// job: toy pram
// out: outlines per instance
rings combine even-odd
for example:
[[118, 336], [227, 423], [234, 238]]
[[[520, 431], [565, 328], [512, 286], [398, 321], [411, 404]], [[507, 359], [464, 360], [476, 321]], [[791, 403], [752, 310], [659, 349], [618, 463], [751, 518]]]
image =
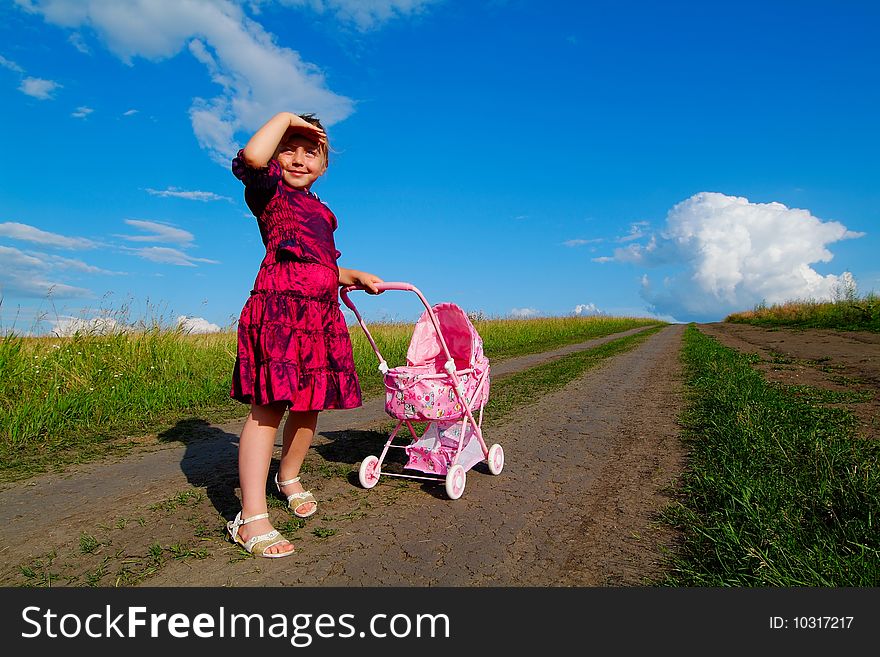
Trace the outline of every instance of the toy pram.
[[[464, 491], [467, 471], [485, 459], [491, 474], [500, 474], [504, 464], [504, 451], [498, 443], [487, 448], [481, 430], [483, 411], [489, 392], [489, 362], [483, 352], [482, 340], [464, 311], [453, 303], [441, 303], [431, 307], [418, 289], [407, 283], [378, 283], [379, 290], [401, 290], [414, 292], [427, 308], [415, 325], [404, 366], [389, 368], [361, 316], [347, 294], [362, 287], [347, 286], [339, 293], [344, 304], [353, 311], [378, 359], [386, 390], [385, 411], [398, 421], [380, 456], [370, 455], [363, 460], [359, 469], [359, 482], [368, 490], [377, 484], [381, 475], [445, 482], [446, 493], [452, 499], [459, 499]], [[421, 472], [428, 476], [382, 472], [382, 465], [391, 447], [404, 449], [408, 458], [404, 468]], [[406, 445], [391, 444], [404, 425], [413, 439]], [[414, 429], [412, 422], [429, 422], [420, 438]], [[479, 410], [478, 420], [473, 416]]]

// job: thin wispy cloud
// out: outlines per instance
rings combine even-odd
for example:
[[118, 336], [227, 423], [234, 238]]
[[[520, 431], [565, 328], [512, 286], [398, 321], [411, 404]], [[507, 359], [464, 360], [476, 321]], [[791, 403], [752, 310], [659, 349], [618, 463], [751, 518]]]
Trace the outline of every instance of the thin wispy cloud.
[[[438, 0], [280, 0], [283, 5], [308, 8], [319, 14], [328, 13], [334, 15], [337, 20], [353, 25], [362, 32], [373, 30], [394, 19], [405, 18], [422, 13], [430, 5], [437, 4]], [[258, 4], [264, 4], [266, 0], [256, 0]]]
[[0, 259], [4, 266], [0, 268], [0, 287], [6, 295], [43, 299], [50, 296], [58, 299], [90, 297], [94, 296], [92, 290], [67, 284], [59, 280], [53, 280], [55, 265], [40, 254], [30, 254], [12, 247], [0, 246]]
[[188, 246], [194, 241], [194, 235], [188, 231], [163, 223], [142, 220], [126, 219], [125, 223], [146, 233], [143, 235], [116, 235], [119, 237], [128, 241], [139, 242], [160, 242], [173, 243], [182, 246]]
[[94, 112], [94, 109], [86, 106], [81, 106], [76, 109], [71, 115], [72, 117], [79, 118], [84, 118], [88, 116]]
[[196, 263], [219, 264], [219, 261], [203, 258], [198, 258], [191, 256], [180, 250], [168, 247], [147, 247], [139, 249], [126, 249], [139, 257], [153, 262], [178, 266], [197, 267]]
[[564, 241], [563, 244], [564, 246], [573, 248], [590, 244], [603, 242], [605, 240], [602, 238], [595, 238], [591, 239], [573, 239]]
[[0, 66], [17, 73], [24, 74], [24, 69], [16, 63], [0, 55]]
[[47, 100], [52, 99], [56, 90], [63, 86], [56, 82], [51, 80], [32, 77], [25, 77], [19, 86], [19, 90], [26, 95], [42, 100]]
[[0, 223], [0, 236], [59, 248], [74, 250], [97, 248], [98, 244], [90, 239], [78, 237], [71, 237], [42, 230], [30, 225], [14, 222]]
[[512, 308], [509, 314], [513, 317], [518, 318], [523, 318], [534, 317], [539, 315], [539, 311], [537, 309], [526, 307], [522, 308]]
[[121, 272], [108, 270], [91, 265], [81, 260], [62, 257], [57, 255], [31, 252], [30, 254], [43, 260], [47, 265], [55, 270], [70, 270], [82, 273], [108, 275], [125, 275], [125, 272]]
[[630, 225], [629, 233], [627, 235], [617, 238], [616, 242], [623, 243], [639, 239], [645, 236], [644, 230], [650, 226], [649, 222], [643, 221], [635, 222]]
[[175, 187], [171, 187], [165, 190], [159, 190], [148, 188], [145, 190], [152, 195], [162, 197], [169, 197], [206, 202], [223, 200], [228, 201], [233, 200], [226, 196], [219, 195], [213, 192], [181, 190]]
[[132, 116], [138, 113], [140, 111], [136, 109], [129, 109], [123, 113], [123, 116], [127, 117]]
[[90, 50], [87, 45], [82, 35], [78, 32], [73, 32], [68, 38], [69, 43], [80, 52], [84, 54], [91, 54]]

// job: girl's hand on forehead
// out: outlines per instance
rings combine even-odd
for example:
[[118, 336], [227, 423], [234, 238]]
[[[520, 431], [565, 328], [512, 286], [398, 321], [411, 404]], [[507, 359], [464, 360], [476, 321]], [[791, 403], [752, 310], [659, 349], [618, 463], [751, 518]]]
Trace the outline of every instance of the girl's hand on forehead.
[[292, 138], [298, 136], [317, 143], [320, 147], [327, 143], [327, 138], [325, 132], [314, 126], [310, 126], [307, 128], [299, 126], [289, 128], [281, 142], [283, 143], [288, 141]]
[[296, 134], [299, 134], [318, 141], [323, 144], [327, 141], [326, 133], [320, 128], [292, 113], [291, 118], [291, 124], [287, 131], [286, 137]]

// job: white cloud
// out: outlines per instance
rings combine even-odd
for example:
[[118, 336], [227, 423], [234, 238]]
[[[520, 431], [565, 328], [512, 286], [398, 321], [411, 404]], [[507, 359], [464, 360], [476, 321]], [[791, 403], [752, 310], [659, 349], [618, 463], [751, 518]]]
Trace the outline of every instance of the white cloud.
[[163, 223], [130, 219], [126, 219], [125, 223], [149, 233], [145, 235], [116, 235], [128, 241], [143, 242], [167, 242], [185, 246], [190, 245], [194, 239], [194, 235], [188, 231], [171, 226]]
[[635, 222], [630, 225], [630, 229], [628, 234], [617, 239], [617, 241], [622, 243], [631, 241], [642, 238], [644, 235], [644, 229], [648, 227], [650, 223], [643, 221], [639, 222]]
[[213, 192], [181, 190], [175, 187], [171, 187], [165, 190], [159, 190], [148, 188], [145, 190], [152, 195], [162, 197], [170, 197], [181, 198], [189, 200], [206, 201], [214, 201], [221, 200], [232, 201], [229, 197], [219, 195]]
[[63, 316], [50, 321], [51, 326], [50, 332], [59, 337], [70, 337], [76, 334], [99, 335], [107, 335], [131, 331], [131, 327], [122, 324], [112, 317], [102, 316], [85, 319], [69, 316]]
[[201, 334], [219, 332], [222, 330], [220, 326], [209, 322], [203, 318], [199, 317], [189, 317], [185, 315], [177, 316], [177, 323], [179, 328], [183, 331], [187, 333]]
[[593, 303], [586, 304], [580, 304], [576, 305], [573, 312], [576, 316], [587, 315], [596, 315], [603, 314], [601, 310]]
[[642, 281], [642, 296], [659, 312], [683, 319], [719, 319], [732, 312], [748, 309], [761, 302], [779, 303], [791, 300], [831, 299], [843, 276], [832, 274], [822, 275], [810, 266], [820, 262], [830, 262], [833, 256], [826, 246], [838, 241], [863, 236], [834, 221], [823, 221], [806, 210], [789, 208], [781, 203], [753, 203], [744, 198], [703, 191], [674, 206], [668, 213], [664, 230], [652, 236], [646, 244], [633, 244], [615, 251], [614, 260], [650, 267], [666, 267], [671, 270], [658, 287], [646, 274]]
[[[128, 2], [109, 2], [105, 0], [15, 0], [24, 10], [42, 15], [47, 22], [71, 29], [91, 28], [116, 56], [130, 64], [135, 57], [158, 61], [176, 56], [185, 48], [206, 67], [211, 79], [220, 86], [221, 93], [212, 99], [194, 98], [190, 110], [191, 123], [199, 144], [208, 151], [214, 160], [227, 165], [237, 148], [235, 134], [240, 131], [252, 133], [277, 111], [315, 112], [327, 127], [349, 116], [353, 110], [353, 101], [329, 90], [322, 73], [316, 65], [306, 62], [292, 49], [278, 45], [276, 37], [245, 15], [241, 6], [229, 0], [140, 0]], [[284, 24], [285, 35], [291, 25]]]
[[126, 249], [140, 257], [154, 262], [179, 266], [195, 267], [197, 263], [219, 264], [218, 261], [202, 258], [195, 258], [177, 249], [166, 247], [146, 247], [139, 249]]
[[24, 73], [24, 69], [13, 61], [7, 59], [0, 54], [0, 66], [1, 66], [15, 72], [20, 73]]
[[378, 27], [390, 20], [419, 13], [431, 4], [435, 4], [438, 0], [281, 0], [282, 4], [293, 6], [306, 6], [319, 13], [329, 12], [335, 14], [340, 21], [354, 24], [360, 31], [367, 31]]
[[537, 316], [540, 312], [536, 309], [530, 308], [512, 308], [509, 314], [513, 317], [518, 318], [525, 318]]
[[61, 257], [56, 255], [31, 252], [31, 254], [38, 257], [49, 266], [54, 269], [71, 270], [83, 273], [109, 275], [124, 275], [124, 272], [118, 272], [107, 270], [88, 264], [81, 260]]
[[15, 222], [0, 223], [0, 236], [6, 237], [18, 240], [38, 243], [43, 245], [73, 250], [84, 249], [91, 249], [97, 247], [97, 243], [85, 238], [71, 237], [45, 231], [29, 225]]
[[31, 77], [24, 77], [18, 89], [29, 96], [42, 100], [47, 100], [52, 98], [55, 91], [62, 86], [56, 82], [49, 80]]
[[[77, 298], [94, 296], [91, 290], [66, 284], [49, 278], [58, 262], [53, 263], [45, 254], [34, 254], [21, 251], [12, 247], [0, 246], [0, 260], [4, 264], [0, 269], [0, 287], [3, 293], [30, 298]], [[67, 261], [67, 268], [71, 268], [73, 263], [79, 261]]]
[[605, 240], [601, 238], [596, 238], [592, 239], [573, 239], [562, 242], [565, 247], [577, 247], [589, 244], [595, 243], [599, 243]]
[[41, 100], [47, 100], [52, 99], [56, 90], [62, 88], [62, 85], [54, 81], [35, 77], [27, 76], [24, 68], [19, 65], [15, 62], [0, 55], [0, 66], [19, 74], [22, 78], [18, 88], [22, 93]]
[[81, 34], [77, 32], [73, 32], [68, 38], [68, 41], [80, 52], [84, 54], [90, 54], [90, 51], [84, 39]]
[[132, 116], [138, 113], [138, 109], [130, 109], [123, 113], [123, 116], [127, 116], [125, 117]]
[[94, 109], [90, 108], [86, 106], [80, 106], [70, 115], [76, 118], [84, 118], [94, 112]]

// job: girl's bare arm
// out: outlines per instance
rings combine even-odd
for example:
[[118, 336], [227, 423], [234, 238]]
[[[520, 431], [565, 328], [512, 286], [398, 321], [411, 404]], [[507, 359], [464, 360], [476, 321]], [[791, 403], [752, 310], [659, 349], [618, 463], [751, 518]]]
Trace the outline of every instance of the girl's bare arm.
[[261, 168], [266, 166], [275, 154], [276, 150], [287, 132], [292, 130], [301, 133], [322, 143], [326, 141], [325, 133], [295, 114], [288, 112], [281, 112], [270, 119], [254, 134], [243, 149], [243, 156], [245, 163], [254, 168]]
[[380, 278], [370, 273], [357, 270], [339, 267], [339, 286], [357, 285], [363, 287], [369, 294], [379, 294], [380, 292], [375, 286], [375, 284], [385, 282]]

